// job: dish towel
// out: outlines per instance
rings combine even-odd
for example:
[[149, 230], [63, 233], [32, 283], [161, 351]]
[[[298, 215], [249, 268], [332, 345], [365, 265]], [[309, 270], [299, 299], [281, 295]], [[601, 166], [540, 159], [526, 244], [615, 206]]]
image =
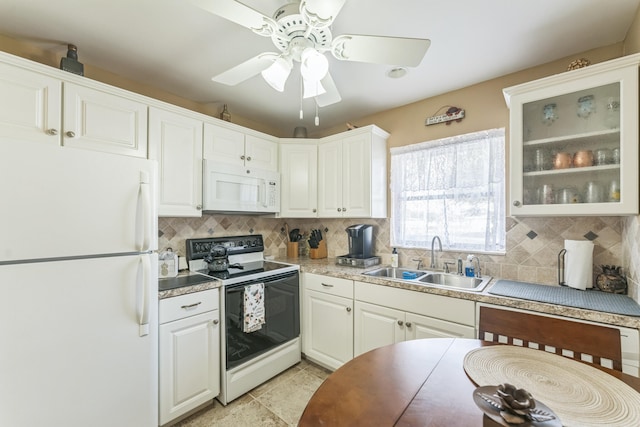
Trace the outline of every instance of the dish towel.
[[264, 293], [264, 283], [258, 283], [245, 286], [244, 291], [244, 312], [243, 333], [250, 333], [261, 329], [263, 324], [265, 324]]

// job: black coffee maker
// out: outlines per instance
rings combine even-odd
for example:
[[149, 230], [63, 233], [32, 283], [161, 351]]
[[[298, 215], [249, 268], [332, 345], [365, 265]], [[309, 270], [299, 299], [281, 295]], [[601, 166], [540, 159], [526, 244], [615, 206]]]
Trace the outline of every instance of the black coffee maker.
[[358, 224], [347, 227], [346, 231], [348, 235], [349, 257], [351, 258], [366, 259], [373, 256], [373, 246], [372, 235], [373, 225]]

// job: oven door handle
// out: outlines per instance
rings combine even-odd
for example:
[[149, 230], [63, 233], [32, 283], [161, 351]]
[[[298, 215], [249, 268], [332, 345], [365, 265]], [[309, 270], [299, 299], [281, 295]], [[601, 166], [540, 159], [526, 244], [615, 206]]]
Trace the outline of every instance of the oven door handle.
[[284, 273], [279, 273], [271, 275], [265, 275], [264, 277], [244, 282], [237, 283], [229, 285], [225, 285], [224, 287], [227, 292], [231, 290], [240, 289], [244, 289], [244, 287], [251, 284], [260, 283], [264, 283], [267, 288], [271, 283], [279, 281], [290, 278], [298, 274], [297, 270]]

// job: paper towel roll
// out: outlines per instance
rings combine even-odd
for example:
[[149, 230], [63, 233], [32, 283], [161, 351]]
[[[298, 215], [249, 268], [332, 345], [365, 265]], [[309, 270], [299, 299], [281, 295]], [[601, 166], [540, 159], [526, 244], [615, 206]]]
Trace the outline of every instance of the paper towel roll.
[[564, 248], [566, 249], [565, 260], [565, 282], [570, 287], [583, 290], [593, 287], [593, 242], [587, 241], [565, 240]]

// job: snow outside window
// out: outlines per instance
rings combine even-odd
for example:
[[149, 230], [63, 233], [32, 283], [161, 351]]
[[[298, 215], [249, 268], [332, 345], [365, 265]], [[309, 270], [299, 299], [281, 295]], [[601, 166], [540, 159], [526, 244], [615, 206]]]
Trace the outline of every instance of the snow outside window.
[[505, 148], [504, 127], [391, 149], [391, 246], [410, 248], [430, 248], [433, 237], [439, 235], [444, 250], [492, 253], [505, 253], [506, 232], [505, 227]]

